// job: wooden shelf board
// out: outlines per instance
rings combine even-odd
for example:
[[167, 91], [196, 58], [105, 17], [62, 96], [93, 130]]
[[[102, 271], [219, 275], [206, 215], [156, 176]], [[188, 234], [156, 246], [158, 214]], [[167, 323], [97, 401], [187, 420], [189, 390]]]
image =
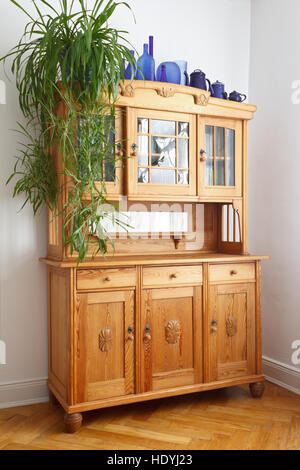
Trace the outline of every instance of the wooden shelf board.
[[120, 255], [99, 260], [86, 260], [86, 262], [77, 264], [76, 260], [67, 260], [61, 261], [48, 258], [40, 258], [40, 261], [46, 264], [64, 268], [82, 267], [86, 268], [93, 267], [102, 267], [114, 265], [118, 266], [133, 265], [150, 265], [171, 264], [192, 263], [190, 264], [205, 263], [240, 262], [262, 260], [267, 260], [271, 257], [263, 255], [244, 255], [226, 254], [218, 253], [202, 254], [198, 252], [192, 252], [194, 253], [182, 254], [168, 254], [146, 255], [142, 256], [138, 255]]

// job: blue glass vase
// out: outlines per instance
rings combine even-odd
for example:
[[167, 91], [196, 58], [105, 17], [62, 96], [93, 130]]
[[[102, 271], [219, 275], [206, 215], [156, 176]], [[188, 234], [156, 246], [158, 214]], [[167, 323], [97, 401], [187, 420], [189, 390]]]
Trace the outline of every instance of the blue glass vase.
[[148, 53], [148, 44], [144, 44], [144, 51], [142, 56], [138, 58], [137, 65], [137, 69], [136, 78], [139, 80], [147, 80], [154, 81], [155, 79], [155, 62], [153, 58]]
[[[131, 79], [135, 77], [136, 72], [136, 68], [135, 67], [133, 72], [132, 69], [132, 64], [129, 62], [127, 66], [126, 70], [124, 70], [124, 78], [127, 79]], [[130, 50], [130, 52], [134, 58], [134, 50]]]

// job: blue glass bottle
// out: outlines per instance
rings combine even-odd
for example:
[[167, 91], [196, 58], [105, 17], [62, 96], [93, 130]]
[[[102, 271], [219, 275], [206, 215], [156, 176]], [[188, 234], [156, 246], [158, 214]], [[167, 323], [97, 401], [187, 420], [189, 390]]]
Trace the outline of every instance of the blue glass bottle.
[[168, 82], [166, 71], [166, 66], [163, 64], [161, 67], [161, 75], [159, 81], [162, 82]]
[[[127, 66], [126, 70], [124, 70], [124, 78], [127, 79], [131, 79], [135, 77], [136, 72], [136, 68], [134, 68], [134, 72], [132, 72], [132, 66], [130, 62], [129, 62]], [[130, 50], [130, 52], [134, 58], [134, 50]]]
[[138, 58], [137, 65], [137, 71], [136, 78], [139, 80], [147, 80], [154, 81], [155, 79], [155, 62], [153, 58], [148, 53], [148, 44], [144, 44], [144, 51], [142, 56]]

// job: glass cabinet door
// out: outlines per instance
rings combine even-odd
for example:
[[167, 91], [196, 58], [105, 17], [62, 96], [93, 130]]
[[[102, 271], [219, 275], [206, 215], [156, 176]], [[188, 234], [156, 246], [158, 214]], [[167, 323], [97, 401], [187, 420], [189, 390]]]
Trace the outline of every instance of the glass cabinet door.
[[199, 118], [200, 169], [200, 195], [231, 196], [241, 196], [242, 147], [242, 131], [241, 122], [216, 118]]
[[135, 128], [130, 138], [132, 157], [129, 161], [130, 171], [129, 180], [130, 192], [135, 194], [190, 195], [196, 195], [195, 154], [196, 129], [194, 116], [174, 113], [143, 110], [131, 110], [132, 122]]
[[[95, 181], [100, 190], [103, 184], [105, 184], [108, 198], [111, 195], [121, 195], [123, 187], [122, 174], [122, 167], [123, 165], [122, 158], [125, 154], [125, 150], [123, 140], [123, 111], [117, 108], [113, 118], [106, 118], [102, 123], [97, 115], [94, 116], [92, 122], [87, 123], [84, 119], [78, 117], [77, 126], [77, 143], [79, 166], [80, 176], [84, 175], [88, 162], [85, 161], [86, 157], [86, 148], [82, 153], [81, 149], [88, 146], [92, 166], [96, 164], [96, 174]], [[105, 140], [105, 144], [103, 146], [103, 136]]]

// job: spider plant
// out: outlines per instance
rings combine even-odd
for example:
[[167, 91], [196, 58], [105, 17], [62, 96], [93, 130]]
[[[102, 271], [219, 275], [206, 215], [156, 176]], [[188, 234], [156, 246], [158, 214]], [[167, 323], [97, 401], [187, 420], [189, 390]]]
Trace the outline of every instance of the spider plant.
[[[133, 48], [126, 39], [127, 32], [109, 27], [108, 21], [119, 6], [131, 9], [129, 3], [110, 0], [95, 0], [90, 9], [86, 0], [59, 0], [59, 7], [54, 7], [49, 0], [31, 0], [36, 10], [34, 15], [28, 14], [21, 1], [9, 0], [29, 18], [23, 34], [16, 46], [4, 57], [0, 58], [4, 62], [11, 56], [11, 71], [15, 76], [21, 110], [26, 120], [26, 125], [19, 124], [19, 131], [25, 138], [8, 182], [17, 177], [13, 195], [24, 193], [25, 203], [31, 203], [35, 214], [41, 205], [46, 203], [51, 210], [55, 209], [59, 195], [63, 188], [59, 184], [59, 176], [56, 172], [50, 150], [54, 146], [59, 149], [63, 160], [63, 173], [73, 182], [68, 189], [67, 201], [60, 214], [64, 220], [63, 233], [64, 243], [70, 245], [71, 252], [76, 251], [80, 262], [85, 260], [90, 246], [94, 246], [93, 255], [107, 253], [107, 241], [113, 244], [108, 233], [101, 229], [101, 223], [108, 213], [98, 208], [109, 203], [106, 197], [105, 176], [102, 170], [105, 163], [110, 162], [110, 166], [115, 165], [114, 154], [115, 138], [111, 137], [114, 132], [115, 107], [120, 79], [124, 79], [123, 72], [124, 59], [130, 62], [133, 70], [137, 63], [129, 50]], [[65, 113], [61, 117], [56, 111], [58, 101], [64, 102]], [[95, 181], [100, 181], [102, 185], [96, 185]], [[104, 234], [97, 237], [99, 231]]]

